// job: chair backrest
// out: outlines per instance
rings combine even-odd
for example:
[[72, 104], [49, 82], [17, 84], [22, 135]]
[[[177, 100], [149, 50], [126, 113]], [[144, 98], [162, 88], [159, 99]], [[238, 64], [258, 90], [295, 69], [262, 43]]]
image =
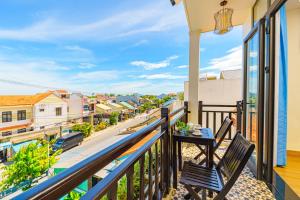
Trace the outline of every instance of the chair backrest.
[[216, 149], [218, 148], [224, 139], [226, 135], [229, 131], [233, 123], [233, 121], [228, 117], [226, 117], [222, 123], [222, 124], [215, 136], [216, 142], [217, 142], [215, 148]]
[[252, 144], [247, 140], [239, 133], [236, 133], [236, 134], [233, 140], [230, 144], [225, 153], [218, 164], [217, 169], [221, 170], [226, 177], [227, 177], [227, 181], [222, 190], [215, 198], [217, 200], [226, 198], [225, 197], [225, 196], [229, 191], [236, 181], [237, 179], [240, 175], [243, 169], [247, 163], [250, 157], [254, 150], [255, 146], [256, 145]]

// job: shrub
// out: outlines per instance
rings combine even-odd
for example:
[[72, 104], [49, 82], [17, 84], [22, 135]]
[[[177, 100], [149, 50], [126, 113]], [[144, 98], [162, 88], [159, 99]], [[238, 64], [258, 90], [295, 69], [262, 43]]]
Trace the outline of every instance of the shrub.
[[95, 128], [95, 131], [99, 131], [104, 129], [108, 127], [109, 125], [107, 122], [103, 121], [104, 122], [100, 122]]
[[119, 113], [117, 112], [112, 112], [109, 118], [109, 121], [110, 125], [116, 125], [118, 121], [118, 119]]
[[77, 124], [72, 127], [72, 131], [78, 131], [83, 133], [84, 137], [89, 137], [91, 134], [93, 128], [91, 124], [89, 123], [85, 123], [81, 124]]

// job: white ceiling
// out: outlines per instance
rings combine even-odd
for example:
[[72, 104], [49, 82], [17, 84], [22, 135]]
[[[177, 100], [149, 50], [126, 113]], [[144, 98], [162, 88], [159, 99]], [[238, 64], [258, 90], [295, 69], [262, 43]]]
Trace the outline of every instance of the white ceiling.
[[[214, 30], [214, 15], [217, 11], [221, 9], [220, 4], [221, 0], [183, 0], [185, 7], [186, 16], [188, 21], [189, 27], [191, 31], [195, 31], [206, 32]], [[228, 0], [227, 7], [234, 9], [233, 18], [233, 25], [240, 25], [244, 23], [250, 15], [252, 6], [255, 2], [255, 0]]]

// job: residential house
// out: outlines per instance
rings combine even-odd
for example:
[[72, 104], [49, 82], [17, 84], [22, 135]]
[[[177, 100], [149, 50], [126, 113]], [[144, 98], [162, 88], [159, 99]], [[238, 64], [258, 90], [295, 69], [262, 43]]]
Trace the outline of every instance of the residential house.
[[1, 115], [0, 120], [0, 130], [1, 136], [6, 136], [18, 133], [22, 133], [31, 130], [33, 120], [32, 116], [32, 112], [33, 106], [32, 96], [28, 95], [21, 95], [19, 96], [0, 96], [0, 111]]
[[116, 103], [111, 102], [107, 102], [107, 104], [106, 105], [112, 108], [112, 112], [116, 112], [121, 113], [124, 109], [124, 107], [123, 106]]
[[132, 105], [132, 104], [136, 105], [135, 107], [139, 106], [140, 104], [140, 97], [133, 95], [124, 95], [126, 96], [119, 95], [121, 96], [117, 96], [116, 99], [116, 103], [125, 102], [126, 102]]
[[67, 111], [68, 107], [68, 103], [64, 100], [53, 93], [51, 92], [46, 92], [48, 93], [44, 93], [33, 95], [33, 118], [33, 122], [32, 127], [33, 125], [34, 130], [41, 130], [59, 126], [66, 124], [68, 119], [68, 113]]
[[82, 121], [83, 113], [83, 95], [80, 93], [69, 93], [65, 90], [53, 90], [55, 91], [50, 91], [52, 92], [62, 99], [67, 102], [68, 106], [68, 121], [75, 121], [79, 122]]

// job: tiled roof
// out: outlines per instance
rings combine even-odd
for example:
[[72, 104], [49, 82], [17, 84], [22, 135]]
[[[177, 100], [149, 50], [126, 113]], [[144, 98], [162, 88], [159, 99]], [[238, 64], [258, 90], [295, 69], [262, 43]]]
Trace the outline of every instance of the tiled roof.
[[122, 104], [123, 106], [129, 108], [127, 109], [135, 110], [135, 108], [131, 105], [126, 102], [120, 102], [121, 106]]
[[48, 93], [41, 93], [34, 95], [8, 95], [0, 96], [0, 106], [12, 106], [29, 105], [33, 105], [38, 102], [52, 94], [51, 92], [46, 92]]

